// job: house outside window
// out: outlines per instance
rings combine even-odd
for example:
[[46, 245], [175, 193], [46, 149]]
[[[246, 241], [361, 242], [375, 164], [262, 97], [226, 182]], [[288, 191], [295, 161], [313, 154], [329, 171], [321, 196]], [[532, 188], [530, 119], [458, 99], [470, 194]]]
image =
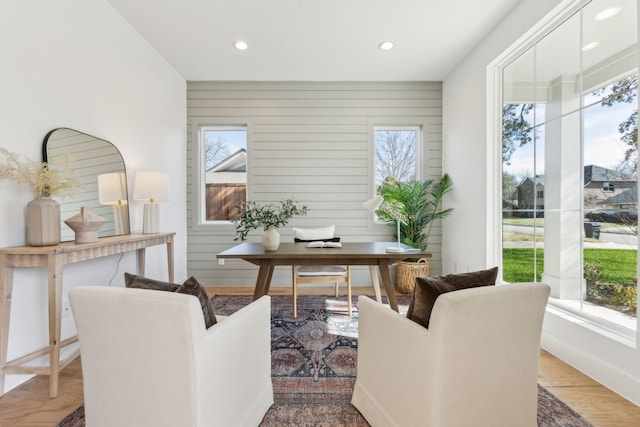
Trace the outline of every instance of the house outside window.
[[247, 181], [247, 135], [246, 126], [201, 126], [200, 131], [200, 161], [202, 173], [201, 178], [202, 222], [232, 221], [236, 214], [236, 206], [246, 201]]
[[401, 182], [405, 182], [422, 178], [421, 160], [422, 156], [422, 134], [420, 126], [374, 126], [374, 174], [376, 193], [384, 181], [393, 179]]
[[[637, 184], [637, 44], [636, 1], [625, 0], [620, 3], [622, 13], [605, 20], [594, 19], [608, 4], [603, 0], [594, 0], [584, 6], [575, 14], [513, 58], [502, 70], [502, 173], [503, 177], [502, 266], [503, 279], [507, 282], [543, 281], [552, 285], [550, 304], [609, 327], [635, 339], [637, 292], [638, 207]], [[599, 49], [586, 47], [597, 38], [600, 42]], [[606, 39], [604, 34], [616, 34]]]

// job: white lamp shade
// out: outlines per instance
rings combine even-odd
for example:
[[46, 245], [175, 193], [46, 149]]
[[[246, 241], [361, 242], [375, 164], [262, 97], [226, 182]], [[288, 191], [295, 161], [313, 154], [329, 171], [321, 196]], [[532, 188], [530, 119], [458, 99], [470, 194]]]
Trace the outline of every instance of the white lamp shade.
[[383, 202], [383, 198], [380, 194], [368, 200], [362, 204], [366, 209], [373, 212], [377, 210]]
[[136, 173], [135, 178], [133, 198], [137, 200], [145, 200], [151, 202], [165, 202], [169, 200], [168, 196], [169, 190], [169, 178], [167, 173], [151, 171], [141, 171]]
[[108, 173], [106, 174], [102, 174], [98, 176], [99, 203], [103, 205], [112, 205], [127, 204], [127, 186], [125, 173]]

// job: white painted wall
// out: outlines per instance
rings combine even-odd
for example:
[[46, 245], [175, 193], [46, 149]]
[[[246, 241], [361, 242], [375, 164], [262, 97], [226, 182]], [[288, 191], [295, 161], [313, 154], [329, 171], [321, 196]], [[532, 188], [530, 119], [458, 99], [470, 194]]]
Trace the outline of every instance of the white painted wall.
[[[46, 132], [57, 127], [69, 127], [110, 141], [121, 151], [126, 163], [130, 191], [136, 170], [161, 170], [171, 175], [170, 202], [161, 205], [161, 230], [177, 231], [175, 256], [177, 281], [186, 277], [185, 157], [186, 82], [105, 0], [3, 0], [0, 5], [0, 146], [35, 160], [41, 160], [41, 145]], [[9, 361], [48, 344], [46, 271], [42, 269], [16, 269], [14, 285], [8, 357]], [[135, 254], [126, 254], [120, 262], [117, 256], [72, 265], [65, 268], [64, 283], [65, 300], [69, 288], [85, 284], [122, 285], [124, 271], [135, 271]], [[7, 180], [0, 180], [0, 247], [25, 245], [25, 205], [32, 197], [28, 191]], [[147, 275], [167, 279], [165, 247], [147, 249]], [[133, 201], [132, 206], [132, 230], [140, 230], [142, 226], [142, 203]], [[63, 318], [63, 338], [75, 334], [72, 316]], [[5, 390], [9, 390], [28, 378], [20, 375], [8, 375]]]
[[[487, 142], [487, 109], [492, 102], [491, 76], [487, 74], [487, 66], [520, 37], [555, 8], [565, 6], [571, 1], [543, 0], [523, 0], [509, 14], [443, 82], [443, 171], [449, 173], [456, 183], [456, 190], [448, 201], [457, 211], [443, 224], [443, 269], [445, 273], [475, 269], [495, 265], [498, 246], [495, 237], [495, 218], [500, 214], [494, 189], [499, 188], [499, 151]], [[585, 323], [549, 310], [545, 318], [542, 341], [544, 348], [633, 402], [640, 405], [640, 350], [617, 339], [612, 334], [606, 335]]]

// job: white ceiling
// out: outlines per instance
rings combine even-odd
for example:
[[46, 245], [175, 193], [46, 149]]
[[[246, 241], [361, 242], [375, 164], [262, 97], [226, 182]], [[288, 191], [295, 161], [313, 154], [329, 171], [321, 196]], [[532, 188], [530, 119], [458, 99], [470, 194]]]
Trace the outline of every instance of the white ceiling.
[[[108, 0], [186, 80], [333, 81], [442, 81], [453, 67], [461, 61], [519, 0]], [[236, 40], [244, 40], [250, 45], [246, 51], [237, 51], [233, 46]], [[396, 46], [390, 51], [379, 50], [378, 43], [390, 40]]]

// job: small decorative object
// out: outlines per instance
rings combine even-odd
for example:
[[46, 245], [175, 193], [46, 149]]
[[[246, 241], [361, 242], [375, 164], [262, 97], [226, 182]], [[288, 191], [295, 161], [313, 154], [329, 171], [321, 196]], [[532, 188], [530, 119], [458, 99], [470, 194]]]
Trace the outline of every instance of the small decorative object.
[[262, 237], [262, 242], [265, 250], [270, 251], [274, 251], [278, 249], [280, 242], [280, 235], [275, 227], [269, 227], [264, 233]]
[[81, 190], [82, 186], [79, 180], [73, 175], [73, 168], [68, 158], [56, 159], [55, 168], [46, 162], [38, 162], [30, 160], [22, 161], [18, 155], [0, 147], [0, 157], [4, 159], [0, 160], [0, 178], [11, 179], [20, 185], [30, 187], [34, 195], [35, 199], [27, 205], [26, 223], [27, 227], [27, 244], [34, 246], [48, 246], [60, 243], [61, 237], [60, 208], [58, 203], [49, 197], [68, 194], [72, 194]]
[[250, 201], [237, 207], [237, 219], [235, 222], [236, 238], [233, 240], [239, 240], [244, 241], [251, 230], [262, 228], [265, 232], [263, 236], [263, 244], [266, 251], [276, 251], [281, 240], [276, 228], [286, 225], [293, 216], [302, 216], [307, 214], [308, 210], [307, 206], [298, 207], [297, 203], [292, 199], [281, 200], [280, 205], [271, 204], [260, 206], [255, 201]]
[[168, 173], [152, 171], [140, 171], [135, 174], [134, 191], [134, 200], [145, 200], [143, 215], [143, 234], [160, 233], [159, 223], [160, 215], [158, 202], [164, 202], [169, 201], [168, 195], [169, 193], [169, 178]]
[[31, 246], [47, 246], [59, 244], [61, 240], [61, 228], [60, 207], [58, 202], [48, 197], [37, 197], [27, 204], [27, 243]]
[[97, 232], [106, 220], [102, 217], [92, 213], [88, 207], [81, 207], [81, 213], [78, 214], [64, 221], [75, 233], [75, 243], [88, 243], [94, 242], [98, 241]]

